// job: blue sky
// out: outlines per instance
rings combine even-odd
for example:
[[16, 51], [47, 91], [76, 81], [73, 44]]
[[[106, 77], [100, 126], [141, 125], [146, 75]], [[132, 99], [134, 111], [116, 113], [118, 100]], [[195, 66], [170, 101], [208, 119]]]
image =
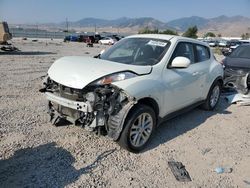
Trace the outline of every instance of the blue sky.
[[209, 1], [201, 0], [105, 0], [107, 1], [95, 0], [88, 1], [82, 0], [0, 0], [0, 20], [5, 20], [11, 23], [37, 23], [60, 22], [65, 21], [66, 17], [70, 21], [76, 21], [83, 18], [90, 17], [109, 19], [114, 19], [122, 17], [128, 17], [132, 18], [141, 17], [153, 17], [162, 21], [168, 21], [182, 17], [197, 16], [208, 18], [224, 15], [230, 16], [239, 15], [250, 17], [250, 0], [207, 0]]

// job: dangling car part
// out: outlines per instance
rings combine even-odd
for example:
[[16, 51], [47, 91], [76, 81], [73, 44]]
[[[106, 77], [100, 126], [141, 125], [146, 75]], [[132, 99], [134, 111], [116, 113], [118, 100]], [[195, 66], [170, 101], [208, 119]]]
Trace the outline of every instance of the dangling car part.
[[244, 94], [248, 94], [250, 87], [250, 80], [249, 76], [250, 72], [250, 45], [248, 44], [242, 44], [242, 45], [238, 47], [228, 56], [223, 60], [222, 59], [222, 63], [224, 67], [225, 72], [224, 85], [227, 88], [231, 88], [236, 89], [239, 93]]
[[53, 81], [48, 77], [44, 81], [45, 88], [41, 89], [40, 91], [45, 93], [45, 95], [48, 100], [48, 110], [50, 117], [50, 121], [54, 124], [62, 118], [67, 120], [76, 125], [82, 126], [90, 130], [105, 134], [106, 133], [115, 140], [117, 140], [122, 130], [122, 125], [128, 112], [132, 106], [136, 103], [135, 99], [126, 94], [125, 92], [119, 89], [115, 86], [110, 85], [106, 85], [102, 87], [89, 86], [82, 90], [70, 88], [62, 85]]
[[237, 92], [245, 95], [249, 93], [250, 85], [250, 71], [238, 70], [236, 70], [230, 69], [229, 68], [225, 70], [225, 73], [226, 77], [224, 79], [224, 84], [225, 88], [232, 88], [237, 90]]
[[222, 86], [223, 70], [222, 65], [216, 61], [208, 45], [199, 41], [182, 37], [167, 35], [136, 35], [127, 37], [117, 42], [113, 46], [103, 53], [92, 58], [88, 57], [64, 57], [56, 61], [52, 65], [48, 71], [48, 76], [44, 83], [44, 88], [39, 91], [44, 93], [48, 100], [49, 113], [51, 118], [52, 123], [56, 123], [59, 119], [66, 119], [74, 124], [82, 126], [88, 129], [102, 134], [106, 134], [122, 146], [130, 151], [135, 152], [141, 151], [151, 139], [156, 126], [165, 120], [175, 116], [179, 113], [186, 109], [200, 105], [207, 110], [213, 110], [218, 103]]
[[250, 95], [249, 91], [250, 87], [250, 71], [238, 70], [226, 69], [225, 74], [227, 77], [226, 76], [224, 80], [225, 86], [223, 87], [228, 88], [234, 89], [238, 92], [227, 96], [226, 97], [227, 101], [231, 104], [236, 103], [242, 105], [250, 105]]

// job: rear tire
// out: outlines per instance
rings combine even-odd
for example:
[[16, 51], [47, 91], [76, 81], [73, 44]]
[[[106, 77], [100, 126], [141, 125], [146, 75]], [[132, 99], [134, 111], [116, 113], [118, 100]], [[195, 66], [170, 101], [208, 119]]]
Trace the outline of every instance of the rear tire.
[[209, 111], [214, 110], [214, 109], [217, 105], [218, 104], [221, 93], [222, 87], [221, 83], [219, 81], [215, 81], [217, 82], [214, 82], [210, 89], [206, 100], [202, 106], [201, 105], [202, 109], [207, 110]]
[[149, 106], [138, 104], [130, 112], [126, 118], [126, 121], [125, 121], [123, 130], [118, 141], [119, 145], [129, 151], [136, 153], [140, 151], [145, 148], [146, 145], [152, 136], [153, 133], [156, 125], [156, 120], [155, 113], [152, 108], [149, 107]]

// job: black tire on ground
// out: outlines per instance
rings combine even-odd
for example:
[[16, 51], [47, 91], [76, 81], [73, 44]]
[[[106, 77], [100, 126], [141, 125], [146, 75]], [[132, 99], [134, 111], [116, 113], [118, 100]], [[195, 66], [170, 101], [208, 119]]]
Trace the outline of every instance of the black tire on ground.
[[[221, 93], [222, 87], [221, 83], [219, 81], [215, 81], [212, 85], [210, 89], [206, 99], [204, 103], [204, 104], [201, 105], [201, 108], [205, 110], [211, 111], [214, 110], [214, 109], [217, 105], [218, 104]], [[215, 101], [213, 102], [212, 103], [212, 99], [213, 97]]]
[[[144, 149], [148, 142], [151, 138], [156, 126], [156, 118], [155, 113], [151, 107], [145, 105], [139, 104], [138, 104], [131, 110], [126, 118], [124, 125], [123, 130], [118, 141], [119, 145], [129, 151], [136, 153]], [[139, 140], [137, 144], [133, 144], [133, 141], [137, 143], [136, 139], [137, 140]], [[143, 122], [145, 123], [139, 123], [139, 121]], [[135, 134], [136, 131], [139, 134]], [[143, 126], [138, 126], [141, 124]], [[135, 130], [135, 127], [139, 127], [137, 128]], [[143, 128], [138, 128], [140, 127], [145, 127]], [[146, 138], [148, 139], [143, 139]]]

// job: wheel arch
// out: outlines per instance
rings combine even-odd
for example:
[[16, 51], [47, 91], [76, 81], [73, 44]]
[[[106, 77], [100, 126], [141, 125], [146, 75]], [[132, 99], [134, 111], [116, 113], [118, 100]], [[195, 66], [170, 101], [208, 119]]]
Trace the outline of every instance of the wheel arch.
[[152, 108], [155, 113], [156, 121], [156, 125], [158, 122], [159, 110], [159, 106], [157, 102], [153, 98], [149, 97], [144, 97], [146, 98], [142, 98], [138, 100], [138, 104], [140, 104], [148, 106]]
[[218, 82], [222, 85], [220, 86], [223, 86], [223, 80], [222, 76], [218, 76], [212, 83], [210, 87], [215, 83]]
[[223, 78], [220, 76], [218, 76], [212, 83], [210, 86], [208, 91], [207, 94], [206, 98], [204, 102], [201, 106], [202, 109], [207, 110], [209, 111], [214, 109], [217, 104], [219, 100], [218, 98], [218, 100], [214, 106], [211, 106], [210, 103], [210, 95], [214, 86], [215, 86], [218, 82], [220, 86], [220, 90], [223, 86]]
[[219, 82], [221, 85], [222, 88], [223, 84], [223, 77], [221, 76], [217, 76], [211, 83], [209, 87], [208, 88], [207, 92], [206, 93], [206, 97], [205, 95], [206, 99], [209, 94], [210, 88], [217, 82]]

